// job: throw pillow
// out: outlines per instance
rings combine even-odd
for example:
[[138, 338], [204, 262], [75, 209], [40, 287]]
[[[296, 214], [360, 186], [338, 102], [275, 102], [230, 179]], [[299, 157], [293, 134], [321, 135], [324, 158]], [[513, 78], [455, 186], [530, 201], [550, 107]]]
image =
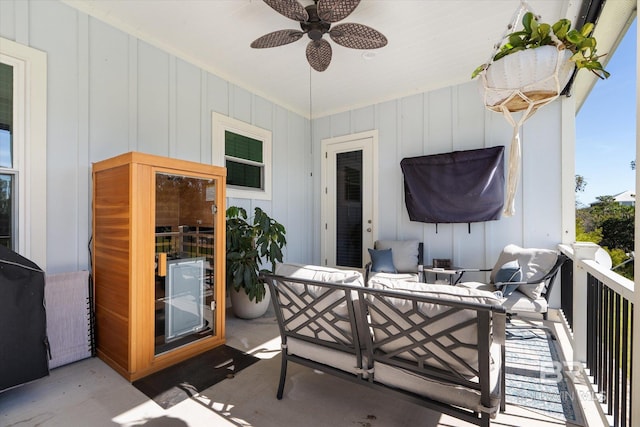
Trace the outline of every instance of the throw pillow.
[[377, 250], [368, 248], [370, 256], [372, 262], [371, 271], [376, 272], [397, 273], [396, 269], [393, 262], [392, 251], [391, 249], [385, 249]]
[[506, 263], [502, 265], [496, 274], [494, 280], [496, 284], [500, 284], [499, 287], [503, 297], [508, 297], [518, 288], [519, 284], [505, 284], [509, 282], [521, 282], [523, 278], [522, 270], [518, 262], [514, 260]]

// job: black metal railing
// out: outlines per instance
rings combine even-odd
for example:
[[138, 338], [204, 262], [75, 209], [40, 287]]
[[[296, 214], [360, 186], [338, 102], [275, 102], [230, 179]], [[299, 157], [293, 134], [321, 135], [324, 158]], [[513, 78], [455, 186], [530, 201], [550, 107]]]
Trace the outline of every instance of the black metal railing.
[[603, 397], [603, 403], [606, 414], [611, 417], [615, 427], [632, 425], [630, 404], [631, 400], [632, 350], [631, 342], [633, 333], [633, 303], [590, 274], [587, 274], [587, 367], [599, 394]]
[[561, 287], [561, 309], [568, 325], [570, 329], [573, 329], [573, 261], [570, 257], [563, 265], [560, 273]]

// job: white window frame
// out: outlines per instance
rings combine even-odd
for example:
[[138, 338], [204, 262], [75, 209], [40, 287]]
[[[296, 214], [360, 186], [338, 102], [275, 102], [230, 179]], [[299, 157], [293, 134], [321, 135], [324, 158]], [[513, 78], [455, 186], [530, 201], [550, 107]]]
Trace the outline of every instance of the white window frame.
[[14, 67], [13, 109], [14, 113], [13, 134], [13, 168], [0, 170], [15, 175], [15, 190], [17, 197], [17, 214], [15, 219], [17, 232], [15, 248], [17, 252], [34, 262], [46, 272], [47, 232], [46, 224], [47, 220], [46, 203], [47, 198], [46, 169], [47, 160], [46, 149], [47, 58], [45, 53], [7, 39], [0, 37], [0, 61]]
[[226, 190], [226, 196], [232, 198], [271, 200], [272, 194], [272, 135], [271, 131], [244, 122], [218, 113], [212, 112], [212, 164], [224, 167], [226, 163], [225, 150], [225, 132], [229, 131], [234, 133], [261, 141], [263, 150], [264, 179], [263, 184], [264, 188], [260, 189], [246, 188], [235, 186], [227, 185]]

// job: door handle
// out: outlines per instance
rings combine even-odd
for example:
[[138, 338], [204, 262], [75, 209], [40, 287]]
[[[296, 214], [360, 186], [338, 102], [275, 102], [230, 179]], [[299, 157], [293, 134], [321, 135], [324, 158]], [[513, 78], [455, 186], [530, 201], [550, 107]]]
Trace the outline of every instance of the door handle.
[[157, 256], [158, 256], [157, 261], [157, 275], [160, 277], [166, 277], [167, 265], [167, 253], [158, 253]]

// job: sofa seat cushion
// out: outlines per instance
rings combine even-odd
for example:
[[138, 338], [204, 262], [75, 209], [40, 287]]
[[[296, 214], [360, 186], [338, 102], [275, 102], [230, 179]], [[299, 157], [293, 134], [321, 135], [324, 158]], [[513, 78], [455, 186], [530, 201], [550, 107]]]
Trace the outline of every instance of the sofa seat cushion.
[[[476, 376], [478, 368], [478, 331], [476, 322], [477, 314], [476, 310], [454, 309], [450, 305], [427, 302], [418, 302], [401, 296], [395, 297], [382, 297], [369, 295], [369, 307], [370, 325], [373, 332], [374, 346], [378, 350], [412, 362], [431, 366], [446, 371], [454, 371], [463, 376]], [[432, 298], [453, 301], [499, 306], [501, 301], [491, 292], [447, 285], [438, 285], [410, 282], [402, 282], [378, 279], [370, 281], [370, 286], [374, 289], [387, 289], [421, 295]], [[413, 330], [410, 338], [399, 332]]]
[[497, 291], [497, 288], [492, 284], [485, 283], [479, 282], [460, 282], [462, 283], [458, 283], [455, 287], [472, 289], [489, 292], [493, 293], [493, 292]]
[[[357, 356], [353, 353], [346, 352], [294, 338], [287, 339], [287, 348], [286, 350], [288, 355], [293, 355], [348, 372], [356, 375], [361, 373], [367, 378], [367, 373], [358, 368], [358, 363]], [[360, 366], [366, 366], [365, 363]]]
[[[486, 408], [482, 405], [480, 391], [473, 387], [428, 377], [408, 370], [382, 363], [374, 362], [374, 381], [389, 386], [409, 391], [428, 398], [445, 403], [471, 409], [480, 412], [496, 413], [499, 409], [501, 397], [501, 388], [500, 373], [502, 365], [499, 345], [493, 344], [491, 350], [491, 356], [495, 363], [491, 364], [489, 381], [490, 397], [490, 405]], [[469, 379], [470, 383], [478, 383], [477, 376]]]
[[548, 310], [548, 304], [545, 298], [541, 297], [534, 300], [520, 292], [520, 288], [504, 299], [502, 305], [508, 312], [527, 313], [546, 313]]
[[[522, 288], [530, 285], [522, 285], [508, 296], [501, 299], [501, 304], [508, 312], [527, 313], [546, 313], [548, 309], [548, 303], [544, 297], [540, 297], [534, 300], [527, 295], [521, 292]], [[492, 292], [497, 290], [494, 285], [477, 282], [464, 282], [459, 284], [455, 287], [467, 288]]]
[[369, 281], [369, 286], [373, 288], [397, 290], [413, 293], [424, 294], [428, 296], [445, 298], [451, 300], [463, 301], [493, 305], [500, 305], [500, 299], [493, 294], [494, 287], [490, 284], [483, 288], [474, 288], [462, 286], [454, 286], [446, 284], [430, 284], [418, 282], [398, 280], [380, 275], [375, 275]]
[[420, 282], [419, 273], [396, 273], [374, 272], [369, 273], [368, 286], [371, 286], [372, 281], [380, 281], [380, 279], [389, 281], [398, 282]]

